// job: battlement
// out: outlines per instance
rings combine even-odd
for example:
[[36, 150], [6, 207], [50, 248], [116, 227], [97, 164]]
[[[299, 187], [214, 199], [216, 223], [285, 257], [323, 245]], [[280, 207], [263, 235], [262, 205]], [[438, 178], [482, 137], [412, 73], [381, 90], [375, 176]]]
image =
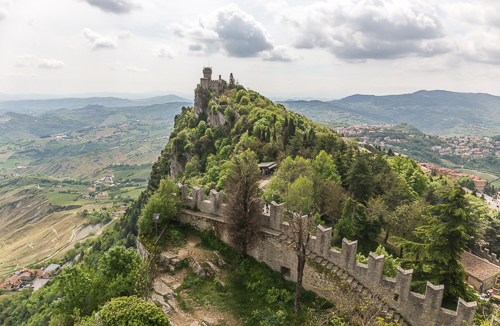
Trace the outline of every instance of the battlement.
[[[398, 266], [396, 278], [384, 277], [382, 273], [385, 259], [383, 255], [377, 256], [373, 253], [369, 253], [368, 264], [356, 263], [357, 241], [342, 240], [342, 250], [331, 249], [332, 228], [325, 228], [319, 224], [316, 229], [316, 233], [308, 244], [308, 258], [333, 271], [340, 271], [349, 275], [360, 284], [373, 292], [384, 291], [393, 295], [387, 304], [414, 326], [443, 325], [464, 325], [462, 320], [472, 326], [477, 302], [466, 302], [460, 298], [456, 310], [452, 311], [441, 307], [444, 290], [444, 285], [433, 285], [428, 281], [425, 296], [411, 291], [411, 285], [413, 270], [405, 270]], [[185, 205], [190, 208], [189, 217], [183, 216], [178, 217], [181, 222], [196, 224], [201, 229], [210, 227], [210, 221], [215, 220], [225, 222], [221, 214], [223, 205], [222, 200], [222, 193], [212, 189], [210, 193], [210, 200], [205, 200], [204, 188], [192, 187], [192, 196], [188, 196], [188, 189], [186, 185], [178, 184]], [[261, 244], [260, 249], [250, 253], [258, 260], [266, 262], [273, 269], [279, 271], [284, 266], [291, 270], [296, 264], [292, 263], [295, 255], [283, 246], [279, 246], [277, 241], [273, 240], [268, 244]], [[264, 213], [264, 206], [262, 211], [263, 231], [269, 236], [273, 236], [277, 239], [288, 232], [289, 224], [284, 221], [284, 204], [278, 204], [273, 201], [270, 205], [268, 213]], [[296, 281], [295, 271], [290, 273], [289, 279]], [[481, 249], [485, 255], [489, 255], [488, 249]], [[496, 260], [496, 255], [492, 254], [492, 259]]]
[[210, 67], [204, 67], [203, 72], [203, 76], [204, 77], [200, 78], [200, 82], [199, 87], [210, 90], [214, 91], [218, 94], [222, 93], [224, 90], [226, 86], [226, 81], [222, 79], [220, 74], [218, 80], [212, 80], [212, 68]]
[[486, 248], [482, 249], [484, 248], [481, 246], [479, 246], [479, 247], [475, 252], [478, 256], [485, 259], [494, 264], [498, 266], [500, 266], [500, 261], [495, 253], [490, 254], [489, 251], [490, 250]]

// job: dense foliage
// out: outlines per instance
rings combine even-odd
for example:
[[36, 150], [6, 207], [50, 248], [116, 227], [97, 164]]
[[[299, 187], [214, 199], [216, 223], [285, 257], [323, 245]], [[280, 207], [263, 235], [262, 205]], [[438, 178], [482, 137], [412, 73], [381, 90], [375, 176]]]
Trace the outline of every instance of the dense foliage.
[[[160, 318], [155, 309], [135, 297], [144, 295], [143, 275], [148, 273], [134, 251], [136, 237], [140, 234], [148, 245], [157, 240], [152, 219], [153, 213], [160, 213], [159, 231], [167, 228], [167, 235], [178, 236], [169, 223], [182, 207], [175, 182], [204, 187], [206, 196], [212, 189], [223, 190], [226, 200], [238, 203], [238, 186], [246, 179], [236, 177], [247, 173], [252, 184], [247, 199], [252, 202], [259, 198], [266, 202], [285, 203], [290, 223], [297, 216], [308, 215], [307, 227], [300, 237], [310, 237], [317, 224], [334, 227], [332, 246], [340, 246], [343, 238], [358, 241], [358, 261], [365, 262], [370, 251], [388, 256], [383, 274], [394, 277], [398, 264], [414, 268], [413, 290], [422, 292], [423, 280], [445, 285], [447, 303], [456, 301], [459, 296], [467, 300], [473, 299], [465, 289], [463, 266], [457, 261], [466, 246], [484, 245], [500, 251], [500, 216], [488, 212], [483, 201], [458, 189], [456, 180], [426, 176], [412, 159], [393, 155], [379, 148], [360, 148], [357, 142], [343, 139], [333, 131], [270, 101], [256, 92], [236, 86], [218, 96], [205, 90], [197, 89], [197, 94], [201, 99], [203, 112], [195, 113], [194, 108], [184, 108], [175, 118], [175, 128], [166, 147], [153, 165], [148, 187], [132, 205], [123, 217], [94, 241], [78, 264], [67, 268], [47, 286], [32, 294], [27, 290], [14, 297], [0, 297], [0, 321], [7, 325], [46, 325], [52, 320], [54, 325], [68, 325], [78, 321], [84, 326], [93, 321], [87, 317], [101, 310], [105, 323], [131, 318]], [[211, 235], [197, 233], [203, 238], [203, 245], [230, 255], [235, 273], [230, 286], [239, 293], [230, 299], [236, 301], [239, 310], [252, 318], [252, 323], [262, 325], [282, 325], [305, 318], [303, 314], [293, 316], [293, 285], [250, 258], [243, 259]], [[220, 282], [203, 280], [188, 274], [186, 285], [208, 296], [216, 294], [218, 299], [227, 300]], [[254, 189], [259, 176], [256, 163], [274, 161], [279, 167], [264, 190]], [[257, 308], [248, 307], [248, 298], [240, 293], [248, 291]], [[235, 172], [242, 161], [247, 168]], [[305, 241], [296, 248], [304, 252]], [[302, 299], [310, 299], [310, 293], [304, 293]]]

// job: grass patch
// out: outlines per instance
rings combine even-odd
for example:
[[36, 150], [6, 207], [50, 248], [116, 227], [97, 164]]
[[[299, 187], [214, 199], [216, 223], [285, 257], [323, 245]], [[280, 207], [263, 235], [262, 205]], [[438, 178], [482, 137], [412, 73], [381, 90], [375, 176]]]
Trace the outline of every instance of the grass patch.
[[[203, 241], [196, 246], [207, 250], [220, 252], [227, 264], [222, 267], [225, 278], [204, 279], [197, 276], [189, 270], [186, 275], [183, 284], [176, 290], [179, 298], [185, 295], [179, 304], [186, 312], [197, 307], [207, 309], [216, 308], [220, 311], [230, 313], [237, 319], [241, 320], [242, 325], [258, 326], [263, 325], [304, 325], [308, 317], [305, 313], [298, 315], [293, 315], [293, 308], [295, 293], [295, 283], [285, 280], [281, 274], [274, 271], [264, 263], [260, 263], [251, 257], [244, 257], [236, 253], [226, 244], [221, 241], [211, 232], [201, 232], [188, 225], [180, 225], [176, 224], [172, 227], [178, 227], [186, 233], [198, 235]], [[313, 292], [304, 290], [302, 297], [303, 309], [312, 308], [317, 308], [318, 303], [322, 304], [325, 309], [332, 307], [330, 303], [319, 297]]]
[[490, 182], [494, 180], [498, 179], [498, 177], [494, 175], [477, 171], [476, 170], [464, 169], [455, 169], [459, 172], [465, 173], [477, 176], [481, 178]]
[[[77, 194], [58, 193], [56, 192], [50, 192], [46, 193], [46, 195], [47, 199], [54, 205], [63, 206], [76, 204], [84, 200], [80, 200], [74, 201], [74, 199], [79, 197], [79, 195]], [[84, 202], [88, 204], [88, 201]]]

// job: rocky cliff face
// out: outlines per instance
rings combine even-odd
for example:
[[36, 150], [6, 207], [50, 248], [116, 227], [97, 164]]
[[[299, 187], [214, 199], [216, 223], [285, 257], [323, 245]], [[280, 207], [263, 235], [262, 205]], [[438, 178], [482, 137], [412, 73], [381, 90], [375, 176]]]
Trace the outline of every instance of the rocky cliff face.
[[173, 153], [171, 153], [170, 160], [170, 165], [169, 178], [172, 180], [174, 180], [178, 173], [180, 173], [184, 172], [184, 169], [182, 165], [178, 160], [176, 155]]
[[[224, 125], [226, 120], [223, 114], [218, 110], [214, 112], [208, 107], [208, 99], [205, 98], [208, 94], [200, 90], [195, 91], [194, 109], [197, 116], [203, 113], [207, 115], [207, 121], [211, 123], [213, 127], [220, 125]], [[217, 98], [213, 97], [211, 98], [218, 103]]]
[[208, 110], [207, 105], [208, 101], [205, 100], [205, 98], [206, 94], [199, 88], [195, 90], [194, 108], [196, 116], [201, 114], [202, 113], [207, 111]]

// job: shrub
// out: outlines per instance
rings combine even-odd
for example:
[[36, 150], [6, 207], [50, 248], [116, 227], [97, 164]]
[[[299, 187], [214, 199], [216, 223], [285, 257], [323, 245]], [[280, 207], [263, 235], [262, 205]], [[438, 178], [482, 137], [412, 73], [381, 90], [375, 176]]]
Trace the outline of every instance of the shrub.
[[119, 297], [107, 302], [99, 314], [103, 326], [139, 325], [162, 326], [166, 326], [170, 325], [169, 319], [162, 311], [162, 310], [154, 305], [134, 296], [128, 297]]
[[247, 96], [243, 96], [239, 102], [242, 105], [248, 105], [250, 101], [250, 100]]

